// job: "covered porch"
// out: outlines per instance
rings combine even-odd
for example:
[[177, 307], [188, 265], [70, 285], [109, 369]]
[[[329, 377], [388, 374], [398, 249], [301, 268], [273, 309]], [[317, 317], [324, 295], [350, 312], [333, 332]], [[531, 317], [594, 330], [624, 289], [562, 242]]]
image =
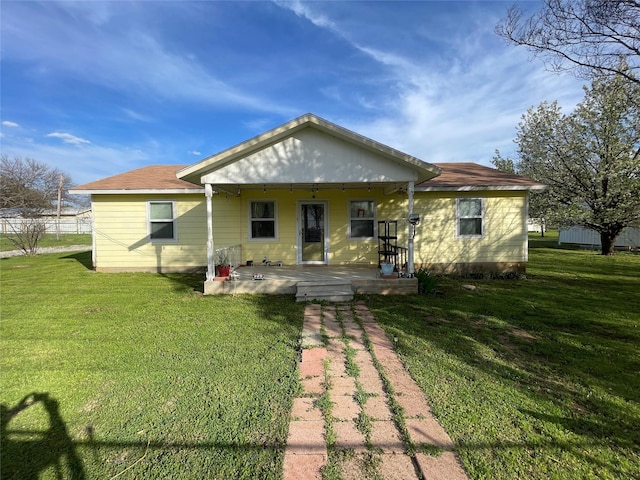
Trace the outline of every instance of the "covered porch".
[[[414, 228], [418, 218], [413, 213], [415, 185], [441, 174], [439, 168], [338, 126], [311, 114], [310, 113], [178, 172], [178, 178], [204, 186], [207, 212], [207, 274], [205, 284], [205, 294], [242, 292], [263, 293], [300, 293], [304, 283], [325, 284], [343, 292], [394, 293], [392, 286], [399, 283], [410, 284], [406, 278], [379, 278], [377, 264], [393, 260], [396, 267], [406, 267], [406, 277], [412, 277], [414, 265]], [[236, 277], [228, 282], [216, 281], [216, 249], [235, 243], [241, 244], [241, 263], [271, 258], [284, 264], [279, 273], [252, 271], [249, 279], [242, 267], [236, 270]], [[380, 234], [376, 225], [386, 218], [404, 218], [402, 229], [383, 236], [386, 243], [393, 236], [393, 245], [379, 244]], [[252, 277], [254, 273], [265, 274], [264, 279]], [[312, 267], [324, 270], [321, 274]], [[225, 209], [221, 208], [223, 198]]]

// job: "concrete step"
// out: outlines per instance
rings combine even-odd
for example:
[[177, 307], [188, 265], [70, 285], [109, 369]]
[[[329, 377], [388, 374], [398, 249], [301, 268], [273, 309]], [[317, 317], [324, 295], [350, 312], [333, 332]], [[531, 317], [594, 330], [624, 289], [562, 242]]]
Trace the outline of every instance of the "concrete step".
[[353, 300], [353, 293], [333, 292], [334, 293], [306, 294], [296, 294], [296, 302], [316, 301], [339, 302], [348, 302]]
[[297, 287], [296, 299], [298, 302], [315, 300], [316, 301], [344, 302], [353, 300], [353, 293], [350, 281], [339, 280], [335, 281], [328, 281], [324, 280], [320, 282], [304, 281], [306, 282], [298, 282]]
[[317, 280], [315, 281], [300, 281], [296, 284], [298, 289], [307, 289], [305, 288], [313, 289], [329, 287], [347, 288], [351, 288], [351, 280]]

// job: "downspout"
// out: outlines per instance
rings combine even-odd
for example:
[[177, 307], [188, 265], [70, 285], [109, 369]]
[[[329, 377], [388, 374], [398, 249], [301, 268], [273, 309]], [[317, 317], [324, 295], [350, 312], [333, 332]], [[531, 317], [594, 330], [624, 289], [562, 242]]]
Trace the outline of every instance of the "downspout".
[[[415, 227], [408, 221], [408, 241], [407, 264], [407, 274], [410, 278], [414, 273], [414, 235], [413, 235]], [[408, 206], [408, 214], [407, 219], [411, 219], [413, 215], [414, 201], [414, 182], [410, 181], [407, 186]]]
[[207, 266], [206, 281], [213, 281], [215, 277], [214, 250], [213, 232], [212, 209], [212, 200], [213, 192], [212, 185], [207, 183], [205, 186], [205, 192], [207, 212]]

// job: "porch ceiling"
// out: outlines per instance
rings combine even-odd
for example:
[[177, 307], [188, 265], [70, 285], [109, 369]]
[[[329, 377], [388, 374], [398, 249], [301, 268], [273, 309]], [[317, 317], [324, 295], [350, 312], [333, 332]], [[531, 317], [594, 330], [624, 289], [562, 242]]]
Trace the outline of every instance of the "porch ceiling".
[[238, 196], [243, 191], [251, 190], [267, 192], [276, 190], [281, 191], [299, 192], [304, 191], [311, 193], [322, 191], [368, 190], [371, 191], [382, 190], [385, 194], [406, 190], [407, 182], [346, 182], [342, 183], [262, 183], [240, 184], [231, 185], [227, 184], [212, 184], [213, 190], [222, 193]]

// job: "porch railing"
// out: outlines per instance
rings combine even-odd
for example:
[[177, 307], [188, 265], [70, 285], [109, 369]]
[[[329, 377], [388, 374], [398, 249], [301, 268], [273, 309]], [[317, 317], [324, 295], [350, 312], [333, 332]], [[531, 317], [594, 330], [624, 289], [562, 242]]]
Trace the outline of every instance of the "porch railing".
[[234, 269], [237, 268], [241, 261], [241, 244], [229, 246], [217, 249], [214, 250], [214, 262], [216, 266], [224, 265], [225, 264], [230, 266]]
[[399, 246], [397, 247], [398, 259], [397, 267], [398, 271], [400, 271], [404, 270], [406, 274], [406, 269], [408, 258], [408, 248], [407, 248]]

